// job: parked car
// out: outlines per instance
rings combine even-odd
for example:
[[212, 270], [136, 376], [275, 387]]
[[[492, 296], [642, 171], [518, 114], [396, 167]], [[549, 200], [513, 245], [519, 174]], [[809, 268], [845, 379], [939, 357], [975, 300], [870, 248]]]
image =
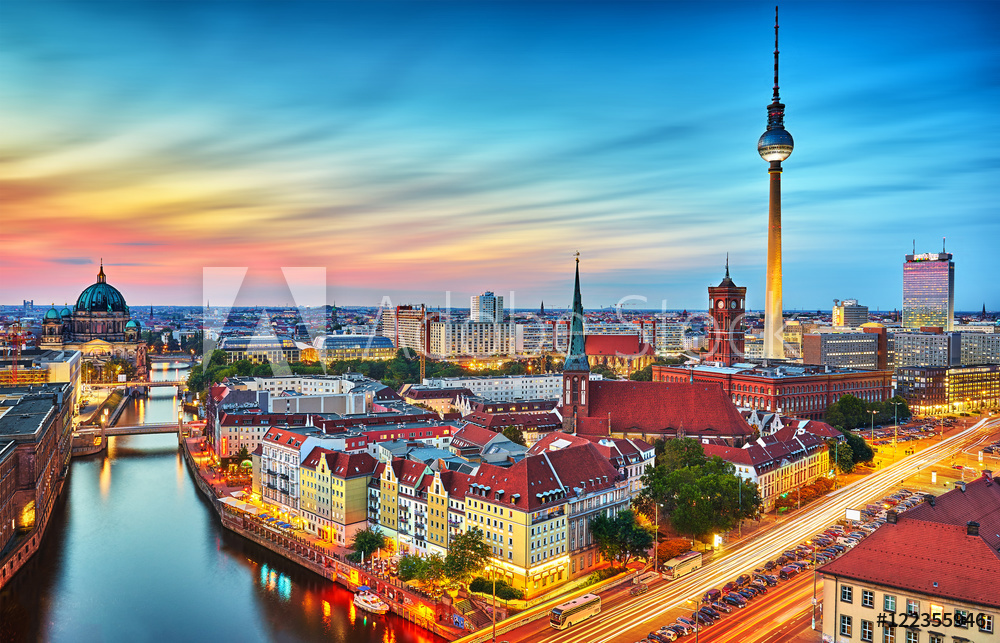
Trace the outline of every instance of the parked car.
[[724, 593], [719, 590], [714, 588], [707, 591], [704, 595], [702, 599], [702, 603], [710, 603], [714, 601], [719, 600]]
[[784, 566], [779, 572], [779, 578], [783, 579], [787, 579], [799, 573], [800, 570], [796, 567], [790, 566]]
[[777, 584], [777, 579], [775, 576], [766, 574], [755, 574], [755, 579], [765, 583], [770, 586], [773, 586]]
[[737, 585], [741, 587], [747, 585], [751, 581], [751, 577], [747, 574], [743, 574], [738, 577], [735, 581]]
[[751, 584], [747, 587], [753, 587], [758, 589], [760, 593], [767, 593], [767, 584], [760, 580], [756, 580], [751, 582]]
[[752, 591], [748, 589], [742, 589], [738, 591], [737, 590], [736, 594], [743, 597], [745, 600], [749, 601], [756, 597], [756, 594]]
[[774, 569], [778, 565], [773, 561], [768, 561], [764, 564], [764, 568], [766, 571], [770, 571]]
[[700, 628], [698, 628], [693, 620], [682, 617], [678, 617], [677, 622], [682, 623], [690, 627], [691, 631], [695, 631]]
[[714, 620], [699, 613], [692, 612], [690, 618], [696, 622], [703, 625], [708, 626], [714, 625]]
[[722, 617], [722, 613], [707, 605], [702, 607], [698, 611], [710, 618], [714, 620], [718, 620]]
[[711, 607], [715, 610], [721, 613], [729, 613], [733, 611], [733, 606], [724, 603], [720, 601], [716, 601], [711, 603]]
[[731, 593], [723, 597], [723, 602], [724, 602], [737, 608], [741, 608], [746, 607], [747, 601], [742, 597]]
[[671, 630], [660, 630], [655, 632], [650, 632], [647, 638], [658, 643], [670, 643], [677, 640], [677, 634]]
[[675, 631], [681, 630], [677, 633], [680, 635], [685, 635], [690, 633], [694, 631], [693, 625], [689, 625], [678, 620], [670, 625], [666, 626], [667, 629], [671, 629]]

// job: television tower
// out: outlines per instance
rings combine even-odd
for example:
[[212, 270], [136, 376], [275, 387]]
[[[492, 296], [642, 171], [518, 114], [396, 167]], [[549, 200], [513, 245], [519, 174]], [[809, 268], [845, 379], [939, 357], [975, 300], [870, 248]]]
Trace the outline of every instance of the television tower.
[[776, 5], [775, 14], [774, 84], [772, 102], [767, 108], [768, 115], [767, 128], [758, 141], [758, 151], [761, 157], [770, 164], [768, 171], [770, 177], [769, 216], [765, 302], [764, 339], [764, 357], [770, 359], [783, 359], [782, 275], [781, 230], [781, 197], [780, 184], [782, 168], [780, 163], [789, 157], [793, 149], [793, 138], [784, 128], [784, 104], [780, 103], [778, 76], [778, 8]]

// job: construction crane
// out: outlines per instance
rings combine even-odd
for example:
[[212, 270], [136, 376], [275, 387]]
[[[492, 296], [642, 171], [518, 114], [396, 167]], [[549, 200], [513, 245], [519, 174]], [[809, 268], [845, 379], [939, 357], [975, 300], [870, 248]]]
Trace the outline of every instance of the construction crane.
[[21, 347], [31, 335], [29, 332], [23, 331], [19, 323], [16, 322], [9, 326], [6, 332], [0, 334], [4, 339], [9, 347], [12, 347], [13, 358], [12, 367], [12, 386], [17, 386], [18, 382], [18, 374], [19, 362], [21, 354]]

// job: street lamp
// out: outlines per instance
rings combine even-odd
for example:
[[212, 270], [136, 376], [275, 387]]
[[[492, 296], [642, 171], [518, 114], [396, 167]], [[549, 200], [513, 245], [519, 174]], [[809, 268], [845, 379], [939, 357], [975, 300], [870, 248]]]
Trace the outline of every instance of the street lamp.
[[699, 642], [698, 641], [700, 627], [699, 610], [699, 604], [696, 599], [694, 600], [689, 599], [687, 602], [693, 603], [695, 607], [694, 613], [695, 619], [695, 632], [696, 636], [695, 643]]
[[871, 438], [872, 446], [874, 446], [874, 418], [878, 411], [876, 410], [869, 410], [868, 412], [872, 415], [871, 422]]
[[898, 406], [905, 403], [890, 400], [890, 402], [894, 407], [894, 428], [893, 451], [893, 463], [895, 458], [897, 441], [898, 435]]
[[816, 556], [816, 547], [814, 543], [809, 543], [813, 545], [813, 562], [814, 578], [812, 604], [812, 629], [816, 631], [816, 613], [817, 597], [816, 599], [817, 581]]

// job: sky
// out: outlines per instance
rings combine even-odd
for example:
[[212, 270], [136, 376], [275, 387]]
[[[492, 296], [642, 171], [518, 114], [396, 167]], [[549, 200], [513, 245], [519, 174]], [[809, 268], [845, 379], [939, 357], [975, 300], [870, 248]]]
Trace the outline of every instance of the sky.
[[[343, 305], [409, 304], [468, 306], [468, 296], [491, 289], [523, 309], [571, 305], [574, 253], [580, 252], [584, 305], [704, 309], [708, 287], [722, 280], [727, 252], [733, 279], [747, 290], [748, 309], [763, 308], [768, 188], [767, 164], [755, 152], [773, 90], [774, 4], [762, 2], [338, 2], [6, 1], [0, 11], [0, 303], [70, 303], [95, 279], [99, 262], [132, 306], [204, 303], [215, 267], [247, 269], [239, 304], [291, 304], [282, 267], [308, 268], [324, 276], [328, 302]], [[785, 310], [830, 308], [833, 299], [856, 298], [873, 309], [900, 308], [904, 254], [940, 251], [943, 236], [956, 264], [956, 309], [1000, 309], [995, 253], [1000, 239], [1000, 2], [784, 2], [780, 9], [781, 94], [795, 147], [782, 176]]]

